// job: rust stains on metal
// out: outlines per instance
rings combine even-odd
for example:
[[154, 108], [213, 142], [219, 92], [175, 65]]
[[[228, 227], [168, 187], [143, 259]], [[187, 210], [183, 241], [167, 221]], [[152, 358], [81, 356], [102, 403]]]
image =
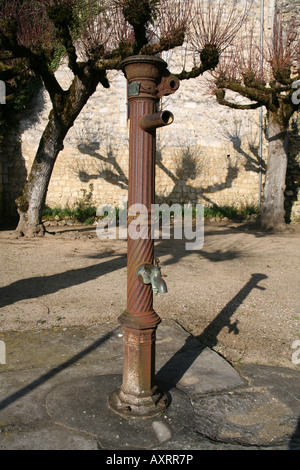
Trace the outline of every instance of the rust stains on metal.
[[[159, 391], [155, 383], [155, 351], [156, 329], [161, 320], [153, 308], [153, 293], [151, 284], [147, 285], [141, 282], [136, 273], [137, 266], [143, 263], [154, 264], [154, 242], [151, 236], [151, 206], [155, 201], [155, 174], [156, 128], [170, 124], [174, 119], [172, 113], [166, 111], [157, 113], [157, 106], [161, 97], [166, 94], [174, 93], [179, 88], [179, 80], [168, 72], [166, 62], [157, 56], [133, 56], [124, 60], [122, 64], [128, 83], [128, 99], [130, 126], [129, 135], [129, 173], [128, 208], [140, 204], [147, 208], [146, 236], [134, 238], [128, 237], [127, 262], [127, 307], [125, 311], [119, 318], [124, 333], [123, 338], [123, 378], [121, 387], [110, 394], [109, 403], [112, 410], [123, 416], [150, 417], [162, 411], [168, 405], [168, 398], [163, 392]], [[134, 217], [128, 213], [128, 221], [134, 222]]]

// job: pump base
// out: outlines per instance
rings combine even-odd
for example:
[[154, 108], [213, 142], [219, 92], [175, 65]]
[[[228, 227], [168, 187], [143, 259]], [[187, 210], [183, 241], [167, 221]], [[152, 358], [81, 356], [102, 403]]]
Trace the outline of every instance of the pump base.
[[130, 418], [136, 417], [143, 418], [151, 418], [163, 412], [168, 406], [170, 401], [167, 395], [163, 392], [162, 392], [155, 386], [151, 394], [137, 396], [124, 393], [122, 386], [110, 393], [108, 404], [111, 410], [123, 417]]

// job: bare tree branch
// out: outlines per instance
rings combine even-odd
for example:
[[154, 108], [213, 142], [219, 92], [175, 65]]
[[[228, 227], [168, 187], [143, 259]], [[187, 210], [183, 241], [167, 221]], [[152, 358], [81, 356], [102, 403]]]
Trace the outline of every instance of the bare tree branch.
[[244, 23], [252, 6], [253, 0], [246, 0], [243, 6], [238, 0], [232, 0], [224, 2], [223, 0], [196, 0], [195, 5], [195, 12], [192, 17], [192, 31], [189, 39], [194, 50], [200, 52], [209, 44], [215, 46], [220, 53], [231, 45], [241, 27]]
[[225, 2], [224, 0], [196, 0], [194, 3], [191, 16], [191, 24], [186, 39], [189, 49], [193, 52], [196, 62], [201, 63], [195, 66], [192, 71], [188, 72], [184, 71], [177, 76], [182, 80], [193, 78], [203, 74], [206, 70], [213, 70], [219, 63], [220, 56], [233, 42], [249, 13], [253, 0], [247, 0], [242, 4], [236, 0], [230, 0]]
[[260, 104], [273, 112], [281, 109], [281, 116], [284, 121], [288, 121], [290, 117], [295, 110], [291, 98], [293, 92], [291, 85], [300, 75], [292, 75], [293, 64], [297, 59], [300, 43], [297, 30], [296, 31], [292, 22], [284, 30], [278, 18], [275, 16], [273, 32], [270, 38], [266, 39], [263, 58], [263, 68], [261, 60], [262, 55], [258, 41], [254, 34], [254, 25], [246, 23], [240, 32], [235, 48], [230, 48], [221, 57], [217, 68], [211, 72], [214, 83], [214, 93], [221, 104], [232, 107], [231, 101], [226, 100], [219, 91], [227, 89], [235, 92], [257, 103], [259, 108]]
[[216, 91], [215, 95], [219, 104], [235, 109], [245, 110], [256, 109], [258, 108], [263, 104], [260, 102], [248, 104], [241, 104], [235, 103], [226, 99], [225, 96], [225, 90], [221, 89]]
[[[267, 45], [267, 55], [266, 60], [270, 65], [274, 79], [281, 85], [290, 85], [294, 80], [291, 76], [293, 61], [297, 61], [300, 48], [300, 40], [299, 31], [296, 27], [293, 20], [288, 26], [284, 28], [283, 25], [275, 14], [273, 28], [273, 33]], [[298, 72], [300, 75], [300, 68]], [[298, 64], [299, 68], [300, 64]]]

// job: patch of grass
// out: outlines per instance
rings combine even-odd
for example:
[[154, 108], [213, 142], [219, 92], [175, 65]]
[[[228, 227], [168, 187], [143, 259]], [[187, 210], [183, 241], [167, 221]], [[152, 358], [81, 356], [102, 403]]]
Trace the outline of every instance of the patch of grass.
[[84, 220], [83, 225], [92, 225], [94, 223], [95, 219], [95, 217], [88, 217], [88, 218]]
[[[59, 207], [55, 207], [51, 208], [46, 206], [43, 213], [43, 220], [58, 220], [71, 219], [76, 222], [82, 223], [85, 225], [90, 225], [94, 223], [96, 219], [97, 209], [95, 205], [87, 205], [80, 201], [72, 209], [68, 207], [63, 208]], [[204, 218], [218, 218], [222, 219], [226, 217], [231, 220], [243, 220], [252, 215], [260, 213], [255, 205], [250, 205], [238, 207], [232, 206], [223, 206], [213, 205], [204, 207]], [[111, 206], [107, 206], [107, 211], [104, 207], [103, 217], [108, 215], [111, 211], [112, 213]], [[119, 208], [114, 207], [117, 222], [119, 218]], [[193, 217], [196, 217], [196, 207], [193, 207]], [[182, 205], [182, 215], [184, 215], [184, 209]]]
[[83, 206], [79, 205], [74, 209], [74, 213], [73, 217], [79, 221], [83, 222], [87, 220], [88, 219], [95, 218], [97, 209], [95, 206]]
[[53, 207], [45, 206], [43, 213], [43, 220], [56, 220], [71, 219], [76, 222], [84, 223], [87, 225], [91, 224], [95, 221], [97, 210], [96, 206], [93, 205], [93, 192], [94, 188], [92, 183], [89, 186], [89, 192], [85, 189], [81, 189], [82, 193], [82, 197], [76, 202], [72, 208], [68, 207], [63, 208], [59, 207]]
[[254, 205], [250, 205], [238, 207], [232, 206], [226, 206], [211, 205], [213, 206], [204, 207], [204, 216], [207, 218], [223, 218], [225, 217], [229, 219], [244, 219], [251, 215], [259, 213], [258, 208]]
[[78, 222], [87, 224], [92, 224], [95, 220], [97, 208], [94, 206], [89, 206], [85, 207], [78, 205], [72, 209], [68, 207], [64, 208], [58, 207], [51, 208], [46, 206], [43, 212], [43, 220], [58, 220], [71, 219]]
[[56, 218], [57, 219], [72, 218], [74, 215], [74, 211], [67, 207], [68, 208], [63, 208], [57, 207], [51, 208], [46, 206], [43, 212], [43, 217], [45, 218], [52, 219]]

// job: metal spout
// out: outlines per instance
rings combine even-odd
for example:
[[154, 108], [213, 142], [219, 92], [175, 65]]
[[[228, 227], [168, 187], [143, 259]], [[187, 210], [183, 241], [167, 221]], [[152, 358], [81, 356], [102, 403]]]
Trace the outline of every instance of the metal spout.
[[174, 93], [179, 88], [180, 84], [179, 80], [175, 75], [171, 74], [167, 74], [167, 75], [163, 77], [160, 83], [157, 88], [158, 90], [158, 95], [161, 99], [163, 96], [167, 96]]
[[149, 263], [142, 263], [137, 267], [136, 272], [137, 277], [140, 282], [144, 284], [150, 284], [151, 282], [153, 293], [157, 294], [158, 293], [167, 293], [167, 287], [166, 283], [162, 277], [161, 268], [157, 265], [153, 265]]
[[149, 114], [142, 116], [139, 122], [140, 127], [145, 131], [147, 132], [151, 132], [160, 127], [166, 126], [170, 124], [174, 121], [174, 117], [172, 113], [168, 111], [163, 111], [153, 114]]

